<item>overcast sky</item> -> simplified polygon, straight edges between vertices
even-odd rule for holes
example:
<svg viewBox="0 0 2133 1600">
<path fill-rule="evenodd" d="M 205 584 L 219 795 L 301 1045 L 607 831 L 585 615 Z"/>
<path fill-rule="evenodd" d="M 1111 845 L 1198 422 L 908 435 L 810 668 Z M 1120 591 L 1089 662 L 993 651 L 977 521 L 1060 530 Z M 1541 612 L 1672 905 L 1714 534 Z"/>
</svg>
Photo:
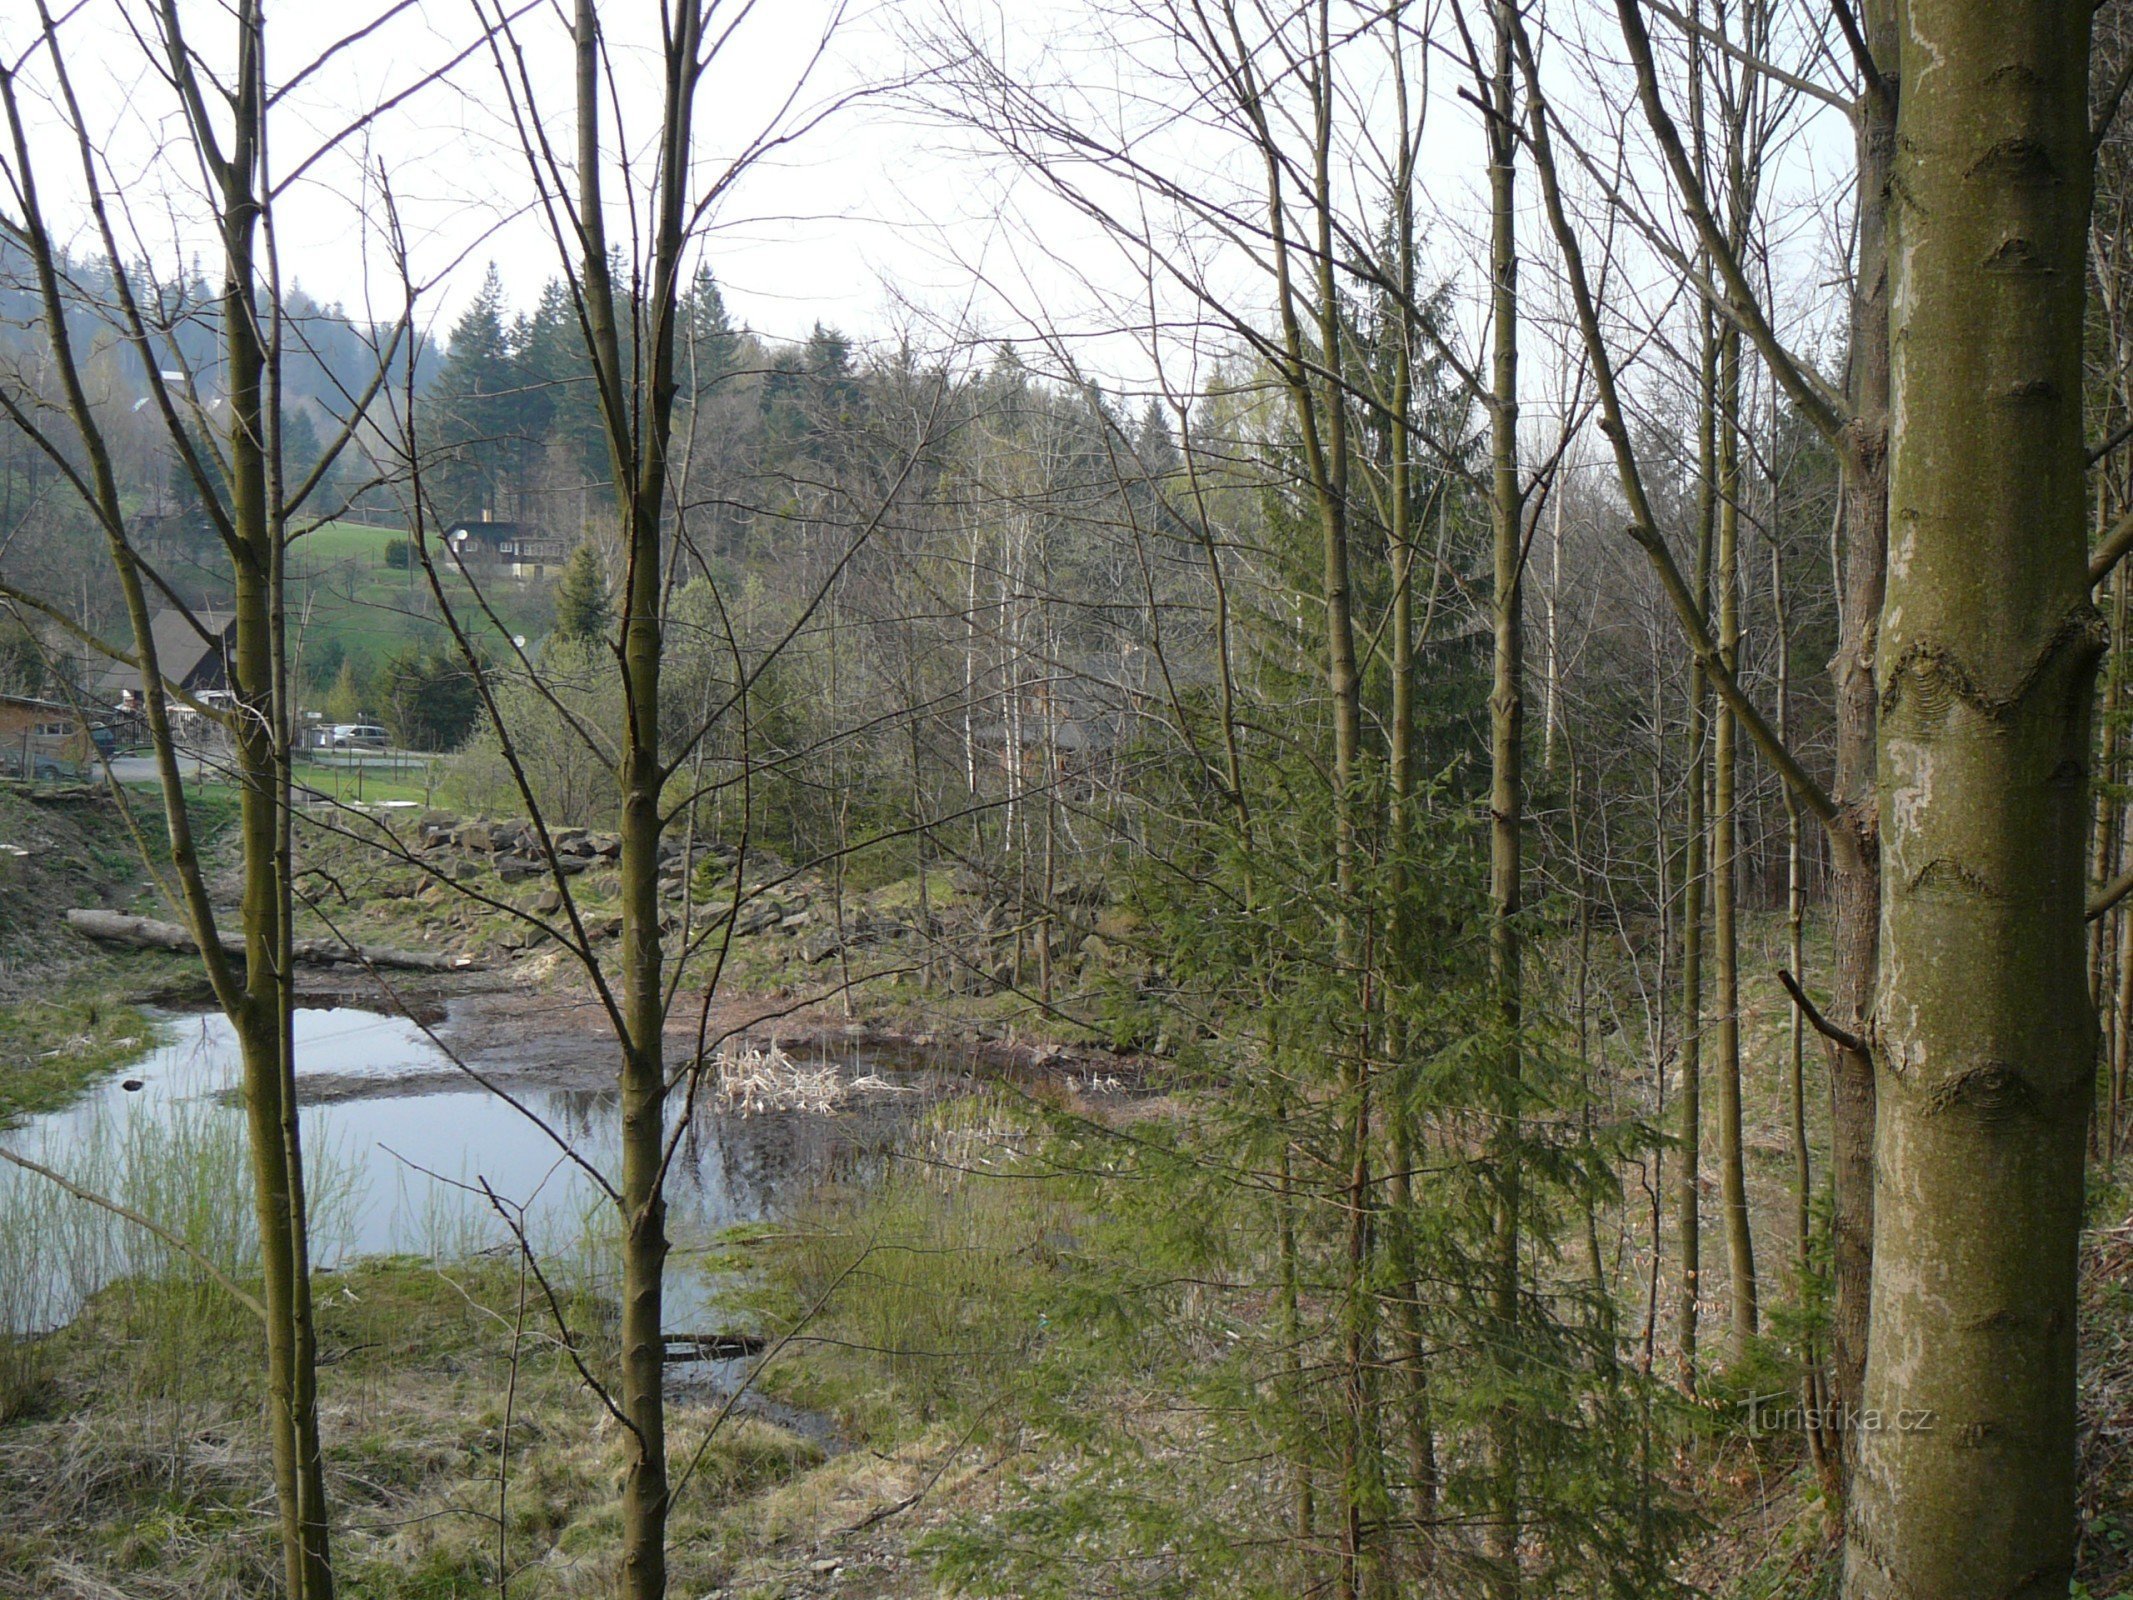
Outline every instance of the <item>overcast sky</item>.
<svg viewBox="0 0 2133 1600">
<path fill-rule="evenodd" d="M 1142 154 L 1210 185 L 1255 183 L 1222 137 L 1175 113 L 1164 50 L 1127 5 L 1070 0 L 766 0 L 749 9 L 730 0 L 714 13 L 713 30 L 737 21 L 701 91 L 695 141 L 706 180 L 771 127 L 807 131 L 757 162 L 718 207 L 703 246 L 738 321 L 775 336 L 800 337 L 818 320 L 866 340 L 892 338 L 905 328 L 1025 336 L 1041 325 L 1084 331 L 1148 313 L 1147 266 L 921 103 L 942 95 L 897 88 L 928 63 L 922 39 L 953 15 L 1092 121 L 1134 129 Z M 497 63 L 481 36 L 496 0 L 267 0 L 269 82 L 293 86 L 275 112 L 271 170 L 288 175 L 322 143 L 334 143 L 282 201 L 278 238 L 284 278 L 359 315 L 389 318 L 400 304 L 382 226 L 387 185 L 427 287 L 420 315 L 434 331 L 448 330 L 493 259 L 519 308 L 557 271 L 557 248 L 537 207 Z M 173 96 L 147 48 L 144 0 L 83 0 L 62 25 L 60 38 L 134 248 L 164 263 L 192 255 L 212 264 L 199 174 L 186 160 Z M 1482 225 L 1476 116 L 1454 93 L 1461 73 L 1440 53 L 1421 151 L 1432 274 L 1473 284 Z M 651 0 L 603 0 L 620 130 L 610 115 L 604 145 L 631 158 L 641 187 L 658 110 L 657 7 Z M 567 5 L 520 0 L 513 28 L 540 129 L 569 146 Z M 87 237 L 80 174 L 48 59 L 35 57 L 22 81 L 46 203 Z M 1843 165 L 1842 119 L 1824 114 L 1776 178 L 1787 204 Z M 230 60 L 233 32 L 224 0 L 176 0 L 193 45 L 214 65 Z M 1809 210 L 1782 237 L 1812 275 L 1840 243 L 1831 216 Z M 31 0 L 0 2 L 0 48 L 17 61 L 36 41 Z M 1132 338 L 1079 347 L 1099 370 L 1147 370 Z M 1385 84 L 1366 60 L 1351 85 L 1364 120 L 1383 120 Z M 1208 268 L 1243 300 L 1266 293 L 1248 269 L 1215 261 Z M 1194 315 L 1173 284 L 1156 288 L 1156 319 L 1182 322 Z M 350 138 L 332 140 L 355 119 L 399 94 L 407 97 Z M 1564 0 L 1558 27 L 1581 26 L 1585 8 Z M 1545 278 L 1528 273 L 1536 307 L 1552 292 Z M 359 32 L 315 73 L 304 67 Z M 1521 196 L 1539 243 L 1531 183 Z M 1368 188 L 1367 153 L 1353 180 Z"/>
</svg>

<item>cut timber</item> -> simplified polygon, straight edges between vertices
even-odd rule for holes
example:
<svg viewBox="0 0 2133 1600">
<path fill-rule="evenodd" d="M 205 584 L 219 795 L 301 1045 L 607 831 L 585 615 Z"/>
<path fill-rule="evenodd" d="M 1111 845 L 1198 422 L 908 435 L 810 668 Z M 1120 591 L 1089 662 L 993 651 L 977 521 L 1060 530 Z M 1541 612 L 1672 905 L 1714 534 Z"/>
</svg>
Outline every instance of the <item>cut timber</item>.
<svg viewBox="0 0 2133 1600">
<path fill-rule="evenodd" d="M 190 952 L 199 948 L 191 931 L 178 925 L 102 909 L 74 908 L 65 912 L 67 927 L 85 937 L 132 947 Z M 414 952 L 320 940 L 296 940 L 293 946 L 294 959 L 303 964 L 358 963 L 379 968 L 441 972 L 474 970 L 477 964 L 432 952 Z M 242 958 L 245 944 L 241 936 L 225 932 L 220 941 L 226 953 Z"/>
</svg>

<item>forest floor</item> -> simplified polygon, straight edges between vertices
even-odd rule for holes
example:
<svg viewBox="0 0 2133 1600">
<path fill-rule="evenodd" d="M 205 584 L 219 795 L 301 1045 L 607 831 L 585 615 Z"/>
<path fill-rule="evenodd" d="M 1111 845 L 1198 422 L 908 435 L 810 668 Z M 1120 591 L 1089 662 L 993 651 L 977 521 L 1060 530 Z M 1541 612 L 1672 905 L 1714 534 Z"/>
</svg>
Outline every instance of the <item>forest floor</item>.
<svg viewBox="0 0 2133 1600">
<path fill-rule="evenodd" d="M 772 1325 L 810 1323 L 729 1412 L 722 1388 L 677 1367 L 673 1397 L 678 1459 L 698 1461 L 675 1499 L 673 1592 L 684 1600 L 943 1595 L 997 1529 L 1028 1525 L 1039 1487 L 1075 1455 L 1022 1360 L 1048 1288 L 1048 1241 L 1081 1226 L 1048 1201 L 945 1180 L 885 1197 L 846 1196 L 806 1222 L 823 1238 L 964 1239 L 962 1252 L 904 1252 L 897 1270 L 858 1273 L 832 1316 L 805 1318 L 807 1288 L 830 1267 L 741 1236 L 721 1261 Z M 563 1596 L 605 1592 L 622 1442 L 556 1338 L 552 1314 L 509 1262 L 392 1259 L 321 1275 L 322 1379 L 345 1594 L 416 1599 L 500 1592 Z M 952 1056 L 1096 1121 L 1175 1113 L 1143 1092 L 1155 1060 L 1098 1027 L 1097 994 L 1130 973 L 1131 923 L 1091 894 L 1060 924 L 1033 931 L 981 883 L 948 871 L 859 889 L 769 863 L 751 878 L 732 937 L 697 952 L 669 1044 L 684 1051 L 733 1037 L 810 1048 Z M 229 1315 L 149 1285 L 117 1284 L 72 1326 L 15 1351 L 0 1439 L 0 1595 L 209 1599 L 266 1592 L 274 1559 L 251 1333 Z M 452 849 L 396 861 L 351 838 L 317 835 L 306 859 L 330 889 L 310 931 L 467 957 L 477 970 L 395 986 L 401 1002 L 445 1009 L 444 1038 L 468 1057 L 548 1084 L 599 1085 L 612 1070 L 612 1033 L 581 969 L 540 923 L 556 915 L 547 886 L 484 851 Z M 188 959 L 98 950 L 59 929 L 59 910 L 80 903 L 156 913 L 125 823 L 107 803 L 0 789 L 0 882 L 0 1123 L 52 1105 L 138 1051 L 151 1025 L 141 1007 L 202 999 Z M 1715 1159 L 1703 1161 L 1705 1424 L 1682 1434 L 1664 1475 L 1704 1520 L 1679 1573 L 1708 1592 L 1746 1600 L 1832 1593 L 1831 1532 L 1797 1440 L 1748 1428 L 1739 1405 L 1783 1367 L 1782 1348 L 1730 1364 Z M 2133 1201 L 2117 1185 L 2096 1185 L 2084 1283 L 2082 1593 L 2108 1600 L 2133 1579 Z M 1778 1348 L 1797 1326 L 1789 1063 L 1791 1011 L 1773 973 L 1784 962 L 1782 926 L 1760 917 L 1746 928 L 1742 1004 L 1745 1138 L 1763 1304 Z M 1608 1245 L 1627 1305 L 1654 1296 L 1656 1372 L 1670 1372 L 1676 1247 L 1672 1172 L 1659 1170 L 1659 1227 L 1633 1195 Z M 1183 1491 L 1190 1469 L 1168 1401 L 1123 1368 L 1094 1380 L 1122 1416 L 1146 1409 L 1124 1490 L 1154 1500 Z M 668 886 L 676 939 L 720 922 L 731 890 L 712 874 Z M 598 860 L 572 880 L 596 948 L 612 953 L 615 884 Z M 355 967 L 306 974 L 321 1002 L 384 1005 L 373 975 Z M 564 1305 L 597 1368 L 612 1308 L 589 1298 Z M 881 1353 L 968 1338 L 987 1358 L 914 1364 Z M 1826 1135 L 1821 1051 L 1810 1035 L 1805 1062 L 1810 1137 Z M 1154 1573 L 1090 1568 L 1077 1593 L 1131 1592 Z M 1679 1084 L 1646 1086 L 1664 1124 Z M 1043 1583 L 995 1583 L 986 1593 L 1052 1593 Z M 1633 1062 L 1633 1040 L 1602 1045 Z"/>
<path fill-rule="evenodd" d="M 668 1028 L 669 1049 L 715 1054 L 728 1040 L 822 1050 L 912 1051 L 1005 1070 L 1101 1063 L 1105 1073 L 1129 1072 L 1139 1047 L 1164 1045 L 1109 1032 L 1098 998 L 1105 984 L 1131 972 L 1132 919 L 1079 886 L 1049 915 L 1019 913 L 1004 890 L 947 866 L 863 887 L 839 883 L 825 870 L 793 869 L 765 850 L 751 851 L 739 896 L 719 846 L 705 845 L 688 883 L 678 862 L 662 873 L 668 953 L 687 952 Z M 304 833 L 304 860 L 330 888 L 303 916 L 305 933 L 446 955 L 476 968 L 456 982 L 406 984 L 410 993 L 453 993 L 455 1038 L 489 1059 L 534 1036 L 554 1073 L 581 1047 L 588 1070 L 612 1067 L 611 1020 L 584 965 L 558 937 L 572 932 L 549 875 L 511 843 L 522 824 L 474 822 L 447 813 L 409 809 L 351 822 L 348 811 Z M 600 836 L 589 837 L 569 876 L 574 911 L 596 958 L 612 973 L 619 951 L 619 880 Z M 347 970 L 338 981 L 351 988 L 397 977 Z M 444 829 L 446 843 L 423 838 Z"/>
</svg>

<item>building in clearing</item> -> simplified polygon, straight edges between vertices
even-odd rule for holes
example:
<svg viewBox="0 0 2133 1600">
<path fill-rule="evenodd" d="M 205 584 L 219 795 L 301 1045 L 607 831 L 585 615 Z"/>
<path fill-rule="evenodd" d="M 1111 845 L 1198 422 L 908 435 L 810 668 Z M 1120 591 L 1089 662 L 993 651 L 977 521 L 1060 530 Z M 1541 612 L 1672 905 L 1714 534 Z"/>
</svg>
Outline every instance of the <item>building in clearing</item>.
<svg viewBox="0 0 2133 1600">
<path fill-rule="evenodd" d="M 158 670 L 165 684 L 193 697 L 227 691 L 233 679 L 236 618 L 212 606 L 190 612 L 167 606 L 152 619 L 151 634 Z M 140 669 L 124 662 L 110 662 L 91 687 L 98 704 L 129 710 L 139 709 L 144 685 Z"/>
<path fill-rule="evenodd" d="M 529 523 L 492 520 L 487 517 L 453 523 L 445 530 L 445 539 L 455 561 L 463 567 L 490 568 L 520 579 L 545 577 L 559 571 L 571 552 L 569 542 Z"/>
<path fill-rule="evenodd" d="M 167 606 L 152 619 L 151 634 L 158 671 L 167 689 L 177 691 L 169 699 L 174 736 L 183 748 L 203 748 L 221 742 L 221 728 L 187 701 L 213 707 L 229 703 L 235 648 L 236 617 L 213 606 L 187 611 Z M 110 715 L 110 736 L 128 748 L 146 741 L 144 678 L 140 669 L 126 662 L 109 662 L 89 684 L 85 698 Z"/>
</svg>

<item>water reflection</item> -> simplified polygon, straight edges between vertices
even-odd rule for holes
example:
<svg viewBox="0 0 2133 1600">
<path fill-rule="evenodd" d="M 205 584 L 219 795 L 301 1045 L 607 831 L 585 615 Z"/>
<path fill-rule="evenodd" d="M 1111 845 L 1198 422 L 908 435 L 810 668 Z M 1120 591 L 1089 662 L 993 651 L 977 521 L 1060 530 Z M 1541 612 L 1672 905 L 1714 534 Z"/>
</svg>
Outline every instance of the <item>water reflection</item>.
<svg viewBox="0 0 2133 1600">
<path fill-rule="evenodd" d="M 483 1186 L 514 1212 L 537 1249 L 564 1267 L 605 1278 L 614 1214 L 587 1167 L 615 1182 L 619 1171 L 619 1100 L 614 1091 L 554 1088 L 513 1091 L 531 1117 L 479 1086 L 436 1090 L 453 1064 L 411 1021 L 370 1011 L 337 1008 L 301 1011 L 296 1020 L 298 1081 L 376 1079 L 377 1092 L 303 1107 L 302 1129 L 314 1194 L 314 1262 L 322 1267 L 365 1254 L 412 1253 L 448 1258 L 512 1243 Z M 244 1121 L 229 1092 L 240 1082 L 239 1053 L 226 1018 L 211 1015 L 172 1020 L 164 1045 L 76 1103 L 3 1136 L 14 1149 L 66 1173 L 97 1167 L 115 1184 L 146 1163 L 199 1164 L 172 1139 L 178 1131 L 240 1152 Z M 680 1140 L 669 1185 L 670 1234 L 683 1245 L 731 1224 L 765 1218 L 827 1181 L 861 1176 L 879 1162 L 915 1095 L 863 1100 L 837 1115 L 785 1114 L 727 1118 L 702 1105 Z M 139 1263 L 125 1248 L 91 1269 L 74 1264 L 69 1285 L 53 1290 L 39 1319 Z M 676 1283 L 669 1326 L 686 1327 L 699 1309 L 685 1283 Z M 10 1184 L 42 1182 L 8 1168 Z M 403 1077 L 433 1091 L 408 1093 Z"/>
</svg>

